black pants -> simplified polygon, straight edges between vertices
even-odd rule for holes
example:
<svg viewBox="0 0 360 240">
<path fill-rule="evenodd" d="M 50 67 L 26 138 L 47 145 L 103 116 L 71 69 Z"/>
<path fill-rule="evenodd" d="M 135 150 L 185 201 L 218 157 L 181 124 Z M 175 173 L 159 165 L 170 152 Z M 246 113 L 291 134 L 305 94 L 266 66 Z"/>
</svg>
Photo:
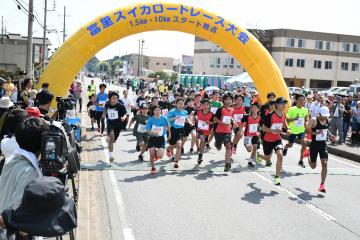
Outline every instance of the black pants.
<svg viewBox="0 0 360 240">
<path fill-rule="evenodd" d="M 80 98 L 79 100 L 78 98 L 79 106 L 79 112 L 83 111 L 82 110 L 82 98 Z"/>
<path fill-rule="evenodd" d="M 102 135 L 105 129 L 105 120 L 102 118 L 103 112 L 97 111 L 96 114 L 96 119 L 98 128 L 101 128 L 101 133 Z"/>
</svg>

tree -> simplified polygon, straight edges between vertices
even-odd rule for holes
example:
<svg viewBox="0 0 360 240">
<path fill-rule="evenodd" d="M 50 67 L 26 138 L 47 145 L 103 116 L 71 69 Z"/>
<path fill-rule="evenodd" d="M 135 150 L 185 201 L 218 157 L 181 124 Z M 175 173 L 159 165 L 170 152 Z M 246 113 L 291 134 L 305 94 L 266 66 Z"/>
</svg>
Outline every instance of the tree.
<svg viewBox="0 0 360 240">
<path fill-rule="evenodd" d="M 115 75 L 117 69 L 119 69 L 123 67 L 123 62 L 120 60 L 114 60 L 111 62 L 112 74 Z"/>
<path fill-rule="evenodd" d="M 178 79 L 178 73 L 174 72 L 174 74 L 173 72 L 170 78 L 170 79 L 172 82 L 176 82 Z"/>
<path fill-rule="evenodd" d="M 96 66 L 98 62 L 99 64 L 99 61 L 96 56 L 94 57 L 88 61 L 89 62 L 85 65 L 87 70 L 90 72 L 91 72 L 95 73 L 96 71 Z"/>
<path fill-rule="evenodd" d="M 166 80 L 170 78 L 170 77 L 166 72 L 162 71 L 157 71 L 159 72 L 152 73 L 147 76 L 150 78 L 159 78 L 161 80 Z"/>
<path fill-rule="evenodd" d="M 110 74 L 112 69 L 111 70 L 111 66 L 108 62 L 102 61 L 100 63 L 99 61 L 96 65 L 96 71 L 102 73 Z"/>
</svg>

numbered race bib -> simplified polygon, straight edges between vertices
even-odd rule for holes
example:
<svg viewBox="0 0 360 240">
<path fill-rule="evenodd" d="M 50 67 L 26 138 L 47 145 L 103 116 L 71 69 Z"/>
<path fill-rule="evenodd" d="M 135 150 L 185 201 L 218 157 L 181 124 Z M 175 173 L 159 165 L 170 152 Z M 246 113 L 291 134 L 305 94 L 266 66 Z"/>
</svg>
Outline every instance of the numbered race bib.
<svg viewBox="0 0 360 240">
<path fill-rule="evenodd" d="M 304 118 L 297 118 L 299 119 L 295 120 L 295 127 L 303 127 L 304 125 Z"/>
<path fill-rule="evenodd" d="M 209 130 L 209 123 L 208 125 L 205 121 L 199 120 L 198 123 L 198 128 L 201 130 Z"/>
<path fill-rule="evenodd" d="M 145 133 L 146 131 L 146 125 L 140 124 L 138 124 L 137 131 L 139 133 Z"/>
<path fill-rule="evenodd" d="M 185 126 L 185 121 L 186 117 L 179 116 L 181 117 L 177 117 L 175 120 L 175 125 L 183 127 Z"/>
<path fill-rule="evenodd" d="M 107 101 L 99 101 L 99 107 L 104 107 L 106 102 Z"/>
<path fill-rule="evenodd" d="M 236 123 L 240 123 L 243 117 L 243 114 L 234 114 L 234 120 Z"/>
<path fill-rule="evenodd" d="M 153 125 L 151 129 L 151 132 L 155 134 L 157 136 L 162 136 L 163 134 L 164 128 L 160 126 Z"/>
<path fill-rule="evenodd" d="M 94 105 L 92 105 L 88 108 L 92 111 L 96 111 L 96 106 Z"/>
<path fill-rule="evenodd" d="M 257 123 L 255 124 L 249 124 L 249 133 L 257 133 L 258 131 L 258 124 Z"/>
<path fill-rule="evenodd" d="M 247 147 L 252 145 L 252 137 L 244 137 L 244 143 L 245 147 Z"/>
<path fill-rule="evenodd" d="M 322 133 L 316 134 L 316 141 L 326 141 L 327 137 L 327 131 L 329 130 L 325 129 L 322 129 L 321 132 Z"/>
<path fill-rule="evenodd" d="M 146 101 L 139 101 L 139 107 L 141 107 L 145 102 Z"/>
<path fill-rule="evenodd" d="M 216 114 L 218 108 L 216 107 L 211 107 L 210 111 L 214 114 Z"/>
<path fill-rule="evenodd" d="M 274 130 L 281 130 L 283 125 L 283 123 L 274 123 L 273 125 L 272 123 L 271 129 Z"/>
<path fill-rule="evenodd" d="M 111 120 L 115 120 L 119 118 L 118 113 L 119 112 L 115 109 L 110 109 L 107 111 L 108 117 L 108 119 Z"/>
<path fill-rule="evenodd" d="M 169 115 L 168 114 L 168 109 L 162 109 L 161 112 L 162 110 L 162 115 L 165 116 Z"/>
<path fill-rule="evenodd" d="M 228 116 L 223 116 L 222 122 L 227 124 L 231 124 L 232 117 Z"/>
</svg>

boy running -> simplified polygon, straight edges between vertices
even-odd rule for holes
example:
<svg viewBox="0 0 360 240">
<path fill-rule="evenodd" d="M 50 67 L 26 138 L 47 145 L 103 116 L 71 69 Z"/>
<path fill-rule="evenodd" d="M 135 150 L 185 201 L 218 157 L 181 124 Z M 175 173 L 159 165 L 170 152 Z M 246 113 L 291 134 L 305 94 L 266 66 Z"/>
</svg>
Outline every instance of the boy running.
<svg viewBox="0 0 360 240">
<path fill-rule="evenodd" d="M 96 118 L 98 129 L 97 129 L 100 134 L 100 136 L 103 136 L 103 133 L 105 129 L 104 112 L 105 103 L 106 103 L 108 99 L 108 95 L 106 92 L 105 94 L 106 84 L 101 84 L 99 85 L 100 91 L 97 96 L 96 103 Z"/>
<path fill-rule="evenodd" d="M 90 97 L 90 101 L 88 102 L 87 107 L 88 114 L 91 119 L 91 125 L 92 127 L 91 129 L 93 132 L 94 128 L 94 124 L 96 116 L 96 100 L 97 96 L 94 94 L 93 94 L 88 97 Z"/>
<path fill-rule="evenodd" d="M 240 140 L 243 135 L 243 126 L 242 119 L 245 113 L 245 107 L 243 104 L 243 96 L 239 94 L 234 95 L 235 105 L 233 106 L 234 110 L 234 116 L 233 114 L 234 120 L 234 121 L 237 125 L 238 126 L 234 129 L 234 133 L 235 135 L 233 140 L 232 153 L 232 154 L 236 154 L 237 146 Z"/>
</svg>

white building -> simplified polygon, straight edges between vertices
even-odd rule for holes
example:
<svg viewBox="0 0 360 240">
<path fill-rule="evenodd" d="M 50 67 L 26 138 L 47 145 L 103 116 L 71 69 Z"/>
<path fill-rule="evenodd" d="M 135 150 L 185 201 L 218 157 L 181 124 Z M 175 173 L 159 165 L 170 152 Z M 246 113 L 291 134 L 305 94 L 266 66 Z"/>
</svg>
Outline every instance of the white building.
<svg viewBox="0 0 360 240">
<path fill-rule="evenodd" d="M 264 30 L 262 34 L 256 34 L 258 31 L 254 33 L 269 51 L 278 65 L 288 86 L 319 88 L 325 88 L 333 86 L 347 86 L 356 79 L 360 79 L 360 36 L 345 35 L 328 33 L 283 29 Z M 195 38 L 194 63 L 194 73 L 218 74 L 223 75 L 235 75 L 240 74 L 243 70 L 241 66 L 234 60 L 234 66 L 229 69 L 229 61 L 232 63 L 231 57 L 220 48 L 216 48 L 214 44 L 204 40 Z M 254 34 L 253 30 L 249 30 Z"/>
</svg>

